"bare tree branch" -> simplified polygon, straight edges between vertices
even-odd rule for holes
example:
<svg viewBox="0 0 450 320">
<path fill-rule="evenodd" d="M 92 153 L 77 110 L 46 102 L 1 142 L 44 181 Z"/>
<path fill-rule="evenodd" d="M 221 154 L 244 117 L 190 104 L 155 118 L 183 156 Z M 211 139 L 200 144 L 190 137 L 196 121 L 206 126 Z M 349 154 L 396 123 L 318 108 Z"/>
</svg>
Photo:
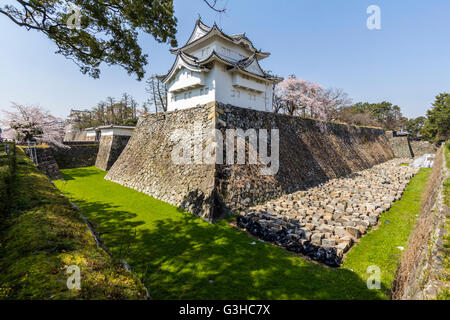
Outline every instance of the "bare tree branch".
<svg viewBox="0 0 450 320">
<path fill-rule="evenodd" d="M 217 4 L 217 0 L 203 0 L 211 9 L 217 12 L 222 13 L 226 12 L 226 8 L 224 7 L 221 9 L 217 9 L 216 6 Z"/>
</svg>

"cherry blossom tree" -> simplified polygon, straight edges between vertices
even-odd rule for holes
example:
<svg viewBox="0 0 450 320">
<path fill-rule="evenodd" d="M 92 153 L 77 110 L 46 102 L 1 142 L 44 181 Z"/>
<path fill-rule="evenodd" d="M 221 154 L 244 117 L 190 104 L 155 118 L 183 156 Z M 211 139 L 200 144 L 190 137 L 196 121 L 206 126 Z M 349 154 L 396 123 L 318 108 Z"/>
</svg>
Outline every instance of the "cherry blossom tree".
<svg viewBox="0 0 450 320">
<path fill-rule="evenodd" d="M 50 145 L 62 147 L 66 147 L 62 142 L 64 131 L 64 124 L 63 120 L 52 115 L 49 112 L 38 106 L 29 106 L 13 103 L 12 107 L 16 110 L 12 111 L 3 110 L 5 120 L 1 121 L 3 125 L 8 126 L 16 131 L 20 139 L 22 139 L 26 141 L 35 140 L 40 143 L 44 142 Z"/>
<path fill-rule="evenodd" d="M 15 130 L 11 128 L 6 128 L 8 129 L 3 130 L 0 136 L 1 136 L 1 138 L 9 141 L 14 140 L 17 134 Z"/>
<path fill-rule="evenodd" d="M 314 118 L 317 118 L 324 121 L 332 121 L 336 120 L 337 116 L 337 111 L 345 107 L 351 105 L 352 101 L 345 92 L 341 89 L 331 88 L 321 90 L 317 97 L 315 114 L 310 115 Z"/>
<path fill-rule="evenodd" d="M 321 85 L 305 80 L 297 78 L 293 74 L 281 82 L 275 87 L 274 102 L 273 108 L 274 112 L 282 111 L 291 115 L 301 115 L 305 118 L 309 110 L 309 117 L 323 121 L 319 124 L 323 130 L 326 128 L 326 122 L 334 119 L 334 115 L 336 110 L 351 103 L 351 101 L 343 90 L 334 88 L 324 89 Z"/>
<path fill-rule="evenodd" d="M 320 85 L 309 81 L 297 78 L 293 74 L 286 79 L 279 83 L 275 88 L 275 108 L 283 111 L 290 115 L 297 115 L 301 112 L 305 117 L 307 108 L 314 110 L 317 106 L 318 100 L 317 98 L 322 89 Z"/>
</svg>

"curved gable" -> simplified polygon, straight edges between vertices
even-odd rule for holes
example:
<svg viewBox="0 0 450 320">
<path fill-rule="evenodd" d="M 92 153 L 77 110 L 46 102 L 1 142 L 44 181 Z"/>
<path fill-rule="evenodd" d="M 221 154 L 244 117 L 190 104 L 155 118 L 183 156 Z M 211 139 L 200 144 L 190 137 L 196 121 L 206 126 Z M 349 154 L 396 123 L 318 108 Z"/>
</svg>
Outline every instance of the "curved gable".
<svg viewBox="0 0 450 320">
<path fill-rule="evenodd" d="M 181 53 L 182 54 L 178 54 L 176 59 L 174 63 L 168 73 L 160 78 L 163 83 L 166 83 L 170 81 L 176 74 L 179 69 L 185 68 L 191 71 L 198 72 L 205 70 L 206 69 L 196 64 L 195 63 L 194 65 L 195 61 Z"/>
<path fill-rule="evenodd" d="M 231 35 L 231 36 L 224 33 L 215 23 L 211 28 L 207 26 L 198 19 L 196 23 L 193 31 L 190 36 L 188 41 L 183 46 L 176 48 L 170 49 L 171 53 L 177 54 L 181 51 L 183 51 L 202 41 L 203 38 L 205 40 L 213 36 L 218 36 L 244 48 L 257 55 L 257 59 L 262 59 L 267 57 L 271 54 L 267 52 L 262 52 L 256 49 L 251 40 L 247 38 L 245 34 Z"/>
<path fill-rule="evenodd" d="M 265 75 L 264 71 L 263 71 L 258 62 L 257 59 L 253 59 L 253 60 L 248 66 L 244 67 L 244 70 L 258 75 L 263 76 Z"/>
<path fill-rule="evenodd" d="M 186 43 L 183 47 L 206 35 L 206 34 L 212 29 L 207 26 L 203 24 L 200 20 L 197 20 L 197 22 L 192 33 L 190 37 Z"/>
</svg>

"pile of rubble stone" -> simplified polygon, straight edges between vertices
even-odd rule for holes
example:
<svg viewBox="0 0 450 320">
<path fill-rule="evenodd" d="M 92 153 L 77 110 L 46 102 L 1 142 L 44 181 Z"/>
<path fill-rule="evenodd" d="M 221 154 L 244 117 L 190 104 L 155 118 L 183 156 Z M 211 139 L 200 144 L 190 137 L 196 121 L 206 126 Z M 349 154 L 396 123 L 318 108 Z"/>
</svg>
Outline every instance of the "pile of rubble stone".
<svg viewBox="0 0 450 320">
<path fill-rule="evenodd" d="M 434 163 L 435 155 L 433 154 L 426 154 L 422 156 L 415 159 L 414 160 L 411 164 L 410 162 L 410 166 L 414 167 L 425 168 L 432 168 Z"/>
<path fill-rule="evenodd" d="M 410 159 L 394 159 L 365 170 L 355 173 L 343 178 L 334 179 L 310 189 L 296 192 L 251 208 L 241 214 L 238 219 L 238 226 L 265 241 L 272 242 L 287 248 L 288 250 L 303 254 L 317 261 L 333 266 L 340 266 L 344 254 L 370 227 L 376 225 L 381 214 L 389 209 L 394 202 L 400 199 L 410 179 L 419 172 L 420 168 L 402 165 L 411 161 Z"/>
</svg>

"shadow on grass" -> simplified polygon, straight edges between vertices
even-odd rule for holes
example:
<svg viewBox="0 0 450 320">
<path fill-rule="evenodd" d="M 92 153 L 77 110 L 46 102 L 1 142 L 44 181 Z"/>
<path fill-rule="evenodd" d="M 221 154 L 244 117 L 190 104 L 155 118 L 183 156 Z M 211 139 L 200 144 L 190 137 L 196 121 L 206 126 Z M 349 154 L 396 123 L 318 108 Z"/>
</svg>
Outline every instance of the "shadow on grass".
<svg viewBox="0 0 450 320">
<path fill-rule="evenodd" d="M 99 169 L 98 169 L 94 167 L 93 168 L 87 167 L 82 167 L 80 168 L 70 169 L 70 173 L 61 171 L 64 180 L 74 180 L 78 178 L 81 178 L 93 175 L 99 174 Z"/>
<path fill-rule="evenodd" d="M 103 241 L 117 259 L 127 259 L 133 269 L 142 279 L 154 299 L 381 299 L 387 290 L 384 286 L 379 290 L 368 290 L 365 281 L 352 271 L 345 269 L 331 269 L 304 260 L 282 249 L 253 239 L 246 234 L 227 225 L 225 221 L 215 224 L 209 224 L 198 218 L 186 213 L 179 213 L 180 217 L 157 220 L 150 223 L 135 220 L 137 215 L 102 202 L 77 202 L 84 214 L 93 222 Z"/>
</svg>

